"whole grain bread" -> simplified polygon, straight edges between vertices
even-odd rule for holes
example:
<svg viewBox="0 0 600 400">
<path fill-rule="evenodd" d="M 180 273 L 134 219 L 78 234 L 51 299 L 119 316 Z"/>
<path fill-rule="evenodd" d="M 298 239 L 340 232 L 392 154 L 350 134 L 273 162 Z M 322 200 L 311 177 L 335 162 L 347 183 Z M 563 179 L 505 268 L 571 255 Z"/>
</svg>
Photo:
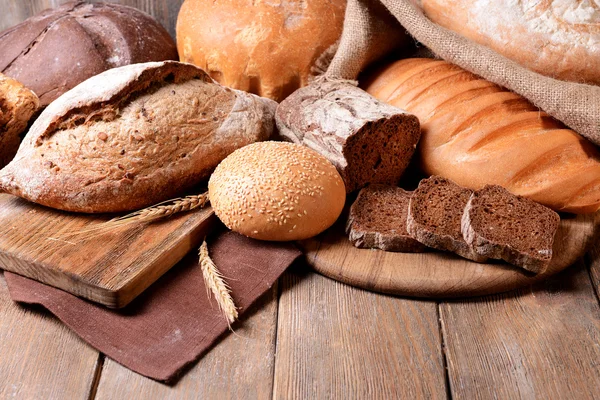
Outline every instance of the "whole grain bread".
<svg viewBox="0 0 600 400">
<path fill-rule="evenodd" d="M 409 201 L 412 193 L 395 186 L 380 185 L 376 184 L 367 186 L 361 190 L 351 207 L 346 227 L 346 232 L 349 236 L 349 240 L 358 248 L 376 248 L 387 251 L 404 252 L 423 252 L 427 247 L 411 237 L 407 231 L 407 216 Z"/>
<path fill-rule="evenodd" d="M 30 120 L 38 109 L 40 104 L 37 96 L 30 90 L 26 88 L 20 83 L 0 73 L 0 168 L 4 167 L 14 156 L 20 144 L 21 139 L 20 135 L 26 128 Z"/>
<path fill-rule="evenodd" d="M 268 139 L 273 132 L 276 102 L 222 86 L 215 82 L 202 70 L 192 65 L 175 62 L 158 62 L 132 65 L 109 70 L 84 82 L 51 103 L 32 126 L 14 160 L 0 172 L 0 189 L 34 202 L 63 210 L 89 213 L 126 211 L 141 208 L 177 196 L 206 179 L 219 162 L 236 149 L 254 142 Z"/>
<path fill-rule="evenodd" d="M 335 165 L 343 179 L 348 193 L 358 190 L 370 183 L 396 185 L 412 157 L 421 134 L 418 119 L 410 113 L 379 101 L 362 90 L 346 82 L 318 81 L 298 90 L 281 102 L 277 109 L 276 120 L 279 133 L 284 139 L 310 147 L 326 157 Z"/>
<path fill-rule="evenodd" d="M 108 69 L 136 63 L 178 59 L 175 43 L 167 31 L 150 16 L 137 9 L 118 4 L 72 1 L 55 8 L 47 10 L 26 20 L 19 24 L 0 33 L 0 71 L 19 81 L 39 95 L 42 107 L 47 105 L 62 94 L 83 81 Z"/>
<path fill-rule="evenodd" d="M 500 186 L 494 185 L 487 185 L 483 189 L 473 192 L 465 208 L 462 219 L 462 231 L 466 242 L 473 248 L 476 253 L 490 258 L 501 259 L 535 273 L 544 272 L 551 261 L 554 238 L 560 221 L 559 214 L 540 204 L 520 196 L 515 196 Z"/>
<path fill-rule="evenodd" d="M 472 194 L 471 190 L 462 187 L 447 179 L 437 176 L 433 176 L 427 179 L 422 180 L 410 199 L 407 220 L 407 231 L 415 239 L 429 247 L 453 252 L 465 258 L 478 262 L 485 262 L 487 257 L 476 253 L 466 242 L 461 231 L 461 222 L 464 209 Z"/>
</svg>

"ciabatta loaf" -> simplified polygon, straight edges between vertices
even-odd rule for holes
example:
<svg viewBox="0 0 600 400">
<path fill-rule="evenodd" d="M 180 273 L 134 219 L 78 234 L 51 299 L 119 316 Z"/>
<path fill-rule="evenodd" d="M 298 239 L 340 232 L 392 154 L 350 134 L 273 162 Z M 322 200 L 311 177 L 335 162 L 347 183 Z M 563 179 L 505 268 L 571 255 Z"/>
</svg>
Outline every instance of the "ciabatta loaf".
<svg viewBox="0 0 600 400">
<path fill-rule="evenodd" d="M 429 175 L 440 175 L 468 188 L 478 189 L 488 184 L 497 184 L 518 195 L 522 195 L 558 211 L 577 213 L 596 212 L 600 207 L 600 154 L 595 146 L 579 135 L 534 106 L 522 97 L 444 61 L 428 59 L 407 59 L 390 64 L 375 73 L 362 84 L 372 96 L 415 114 L 421 122 L 422 135 L 418 150 L 422 169 Z"/>
<path fill-rule="evenodd" d="M 160 62 L 131 65 L 107 71 L 84 82 L 54 101 L 38 118 L 26 136 L 14 160 L 0 172 L 0 189 L 34 202 L 62 210 L 91 213 L 124 211 L 141 208 L 177 196 L 207 178 L 220 161 L 236 149 L 251 143 L 267 139 L 273 131 L 276 102 L 246 93 L 226 88 L 216 83 L 202 70 L 192 65 L 173 62 Z"/>
<path fill-rule="evenodd" d="M 472 0 L 421 0 L 420 2 L 425 13 L 433 22 L 486 46 L 526 67 L 542 74 L 565 80 L 600 84 L 600 5 L 599 1 L 532 0 L 510 1 Z"/>
</svg>

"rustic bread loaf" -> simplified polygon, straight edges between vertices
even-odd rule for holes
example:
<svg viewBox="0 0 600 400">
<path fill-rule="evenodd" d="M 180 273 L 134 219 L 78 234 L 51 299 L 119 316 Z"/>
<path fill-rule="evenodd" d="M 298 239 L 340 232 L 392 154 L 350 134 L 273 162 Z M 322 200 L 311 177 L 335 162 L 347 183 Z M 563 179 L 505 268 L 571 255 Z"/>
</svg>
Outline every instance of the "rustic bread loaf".
<svg viewBox="0 0 600 400">
<path fill-rule="evenodd" d="M 444 61 L 427 59 L 406 59 L 388 65 L 373 74 L 362 84 L 369 93 L 381 100 L 414 113 L 421 120 L 422 136 L 418 150 L 420 164 L 424 172 L 430 175 L 440 175 L 470 189 L 478 189 L 488 184 L 499 184 L 515 194 L 524 196 L 558 211 L 581 213 L 596 212 L 600 207 L 600 153 L 592 144 L 521 97 Z"/>
<path fill-rule="evenodd" d="M 116 4 L 95 3 L 91 4 L 78 1 L 65 4 L 53 10 L 47 10 L 15 26 L 0 33 L 0 72 L 16 79 L 35 92 L 39 96 L 42 106 L 45 106 L 65 92 L 86 79 L 108 69 L 125 65 L 150 61 L 177 60 L 177 53 L 175 43 L 166 30 L 157 22 L 148 15 L 136 9 Z"/>
<path fill-rule="evenodd" d="M 26 136 L 14 160 L 0 172 L 0 189 L 40 204 L 64 210 L 90 213 L 115 212 L 138 209 L 176 196 L 206 179 L 219 162 L 236 149 L 253 142 L 267 139 L 273 133 L 276 102 L 243 92 L 222 87 L 196 66 L 175 62 L 159 62 L 132 65 L 109 70 L 84 82 L 51 103 L 35 122 Z"/>
<path fill-rule="evenodd" d="M 360 190 L 357 198 L 351 207 L 346 227 L 346 232 L 349 236 L 349 240 L 358 248 L 377 248 L 385 251 L 406 252 L 421 252 L 427 249 L 424 245 L 411 237 L 407 231 L 407 216 L 409 201 L 412 193 L 395 186 L 379 185 L 370 185 Z"/>
<path fill-rule="evenodd" d="M 552 248 L 555 236 L 560 220 L 558 214 L 546 207 L 523 197 L 514 195 L 498 185 L 489 185 L 472 194 L 465 208 L 462 219 L 462 230 L 465 240 L 477 254 L 496 259 L 501 259 L 535 273 L 544 272 L 552 259 Z"/>
<path fill-rule="evenodd" d="M 264 142 L 252 144 L 237 150 L 221 162 L 211 176 L 209 183 L 209 196 L 214 212 L 226 226 L 234 231 L 256 239 L 274 241 L 286 241 L 306 239 L 317 235 L 332 225 L 338 218 L 344 206 L 346 195 L 343 182 L 335 168 L 327 159 L 309 148 L 296 144 L 281 142 Z"/>
<path fill-rule="evenodd" d="M 333 56 L 332 47 L 340 37 L 343 25 L 346 0 L 332 0 L 328 1 L 314 0 L 273 2 L 242 0 L 224 0 L 216 2 L 211 0 L 186 0 L 181 7 L 177 22 L 177 42 L 181 61 L 193 63 L 204 69 L 216 80 L 224 85 L 281 101 L 299 87 L 306 85 L 320 63 Z"/>
<path fill-rule="evenodd" d="M 478 262 L 485 262 L 487 257 L 477 254 L 464 239 L 461 228 L 461 222 L 464 209 L 473 191 L 462 187 L 447 179 L 437 176 L 433 176 L 427 179 L 422 180 L 410 199 L 407 217 L 407 231 L 413 238 L 430 247 L 441 250 L 451 251 L 465 258 Z"/>
<path fill-rule="evenodd" d="M 525 0 L 519 2 L 480 0 L 420 0 L 424 12 L 433 22 L 458 33 L 478 43 L 486 46 L 526 67 L 542 74 L 565 80 L 600 84 L 600 5 L 597 1 Z"/>
<path fill-rule="evenodd" d="M 21 140 L 20 135 L 26 128 L 28 123 L 39 107 L 39 100 L 35 94 L 20 83 L 0 73 L 0 168 L 4 167 L 14 156 L 17 151 Z"/>
<path fill-rule="evenodd" d="M 330 82 L 325 81 L 314 83 L 298 90 L 278 105 L 276 116 L 276 121 L 279 133 L 284 139 L 310 147 L 323 155 L 333 163 L 341 174 L 348 192 L 352 192 L 361 188 L 370 183 L 396 184 L 407 167 L 414 152 L 420 136 L 419 122 L 415 116 L 395 107 L 382 103 L 355 86 L 341 82 Z"/>
</svg>

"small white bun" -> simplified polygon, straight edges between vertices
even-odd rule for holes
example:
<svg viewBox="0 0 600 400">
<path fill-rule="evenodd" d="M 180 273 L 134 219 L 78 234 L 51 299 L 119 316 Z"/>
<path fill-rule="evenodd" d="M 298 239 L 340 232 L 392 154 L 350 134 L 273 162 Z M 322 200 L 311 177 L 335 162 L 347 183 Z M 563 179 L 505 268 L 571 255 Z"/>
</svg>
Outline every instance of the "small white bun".
<svg viewBox="0 0 600 400">
<path fill-rule="evenodd" d="M 344 183 L 336 169 L 327 159 L 311 149 L 297 144 L 282 142 L 259 142 L 238 149 L 222 161 L 211 176 L 208 187 L 211 204 L 216 214 L 229 229 L 255 239 L 274 241 L 289 241 L 310 238 L 320 233 L 332 225 L 340 215 L 344 206 L 346 195 Z"/>
</svg>

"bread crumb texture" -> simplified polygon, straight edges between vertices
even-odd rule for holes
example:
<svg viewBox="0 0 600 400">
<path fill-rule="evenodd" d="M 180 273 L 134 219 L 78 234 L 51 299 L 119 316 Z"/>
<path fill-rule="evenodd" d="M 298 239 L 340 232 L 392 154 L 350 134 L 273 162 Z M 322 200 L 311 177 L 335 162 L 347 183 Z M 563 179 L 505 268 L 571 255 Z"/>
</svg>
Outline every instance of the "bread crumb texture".
<svg viewBox="0 0 600 400">
<path fill-rule="evenodd" d="M 216 214 L 226 226 L 234 231 L 256 239 L 278 241 L 299 240 L 317 235 L 333 224 L 341 214 L 345 201 L 345 189 L 343 181 L 335 168 L 327 159 L 316 152 L 301 145 L 281 142 L 263 142 L 249 145 L 234 152 L 218 165 L 209 182 L 209 194 L 213 208 Z"/>
</svg>

